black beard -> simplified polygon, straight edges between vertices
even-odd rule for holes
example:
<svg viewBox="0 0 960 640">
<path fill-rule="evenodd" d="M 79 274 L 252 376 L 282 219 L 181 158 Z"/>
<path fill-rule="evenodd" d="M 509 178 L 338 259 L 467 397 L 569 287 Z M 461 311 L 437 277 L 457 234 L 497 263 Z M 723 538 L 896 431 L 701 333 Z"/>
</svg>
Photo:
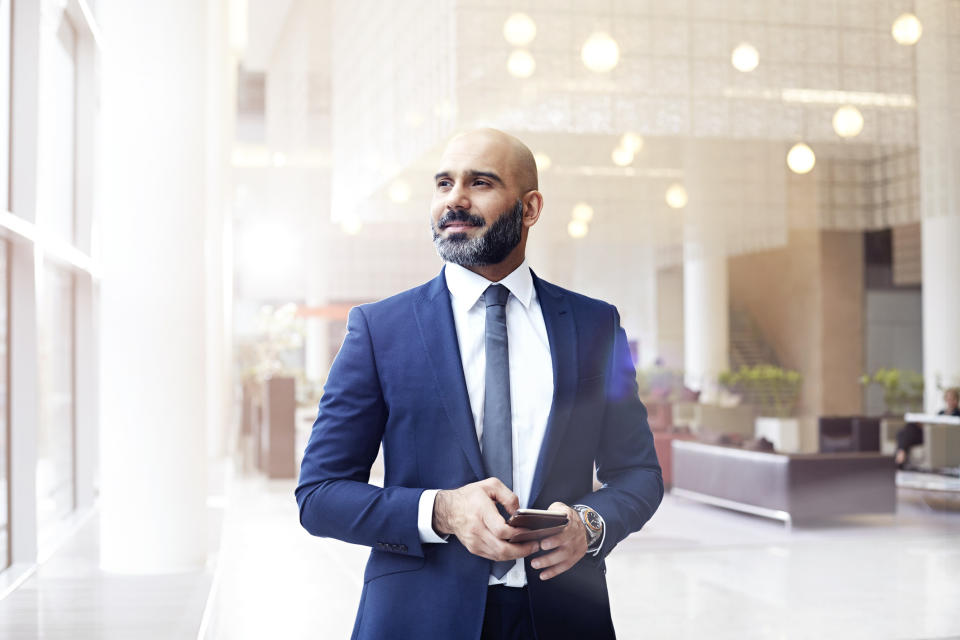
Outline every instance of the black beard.
<svg viewBox="0 0 960 640">
<path fill-rule="evenodd" d="M 522 219 L 523 205 L 519 198 L 515 207 L 502 213 L 484 234 L 471 238 L 464 232 L 453 233 L 445 238 L 441 237 L 438 230 L 452 222 L 464 222 L 479 227 L 486 226 L 483 218 L 469 213 L 464 210 L 452 210 L 445 213 L 436 224 L 431 222 L 434 244 L 439 255 L 444 261 L 467 267 L 497 264 L 505 260 L 521 240 L 523 226 Z"/>
</svg>

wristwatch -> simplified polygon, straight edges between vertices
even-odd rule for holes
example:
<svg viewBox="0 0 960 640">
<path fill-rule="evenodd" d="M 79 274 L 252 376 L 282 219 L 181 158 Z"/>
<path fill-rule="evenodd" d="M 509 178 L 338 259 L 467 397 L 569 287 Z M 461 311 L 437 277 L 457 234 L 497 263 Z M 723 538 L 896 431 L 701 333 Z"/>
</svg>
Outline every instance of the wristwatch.
<svg viewBox="0 0 960 640">
<path fill-rule="evenodd" d="M 599 546 L 602 541 L 604 532 L 604 522 L 602 517 L 594 510 L 588 506 L 584 505 L 573 505 L 573 509 L 577 512 L 581 520 L 585 526 L 588 545 L 588 551 L 593 551 Z"/>
</svg>

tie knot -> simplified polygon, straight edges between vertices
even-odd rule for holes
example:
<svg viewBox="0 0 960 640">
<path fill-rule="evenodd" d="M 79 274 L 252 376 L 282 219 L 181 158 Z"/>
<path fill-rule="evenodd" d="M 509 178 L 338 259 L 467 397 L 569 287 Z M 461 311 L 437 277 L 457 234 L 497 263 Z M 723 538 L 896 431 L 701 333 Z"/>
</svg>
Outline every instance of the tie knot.
<svg viewBox="0 0 960 640">
<path fill-rule="evenodd" d="M 499 284 L 492 284 L 484 291 L 484 300 L 486 307 L 495 306 L 505 306 L 510 292 L 507 288 Z"/>
</svg>

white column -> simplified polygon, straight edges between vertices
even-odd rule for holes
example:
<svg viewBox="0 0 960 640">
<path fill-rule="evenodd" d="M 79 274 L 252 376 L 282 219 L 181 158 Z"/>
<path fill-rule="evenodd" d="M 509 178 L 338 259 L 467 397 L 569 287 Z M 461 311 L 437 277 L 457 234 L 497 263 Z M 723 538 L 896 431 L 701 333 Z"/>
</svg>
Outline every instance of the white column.
<svg viewBox="0 0 960 640">
<path fill-rule="evenodd" d="M 727 256 L 727 237 L 731 211 L 746 204 L 729 192 L 729 183 L 737 177 L 730 174 L 731 148 L 725 143 L 699 141 L 687 138 L 684 144 L 684 186 L 690 198 L 682 212 L 684 222 L 683 275 L 684 374 L 686 386 L 701 391 L 701 400 L 709 400 L 717 392 L 717 376 L 729 367 L 729 302 Z M 747 166 L 745 162 L 737 166 Z"/>
<path fill-rule="evenodd" d="M 685 382 L 688 387 L 704 392 L 707 396 L 716 391 L 717 375 L 729 367 L 728 353 L 729 347 L 729 315 L 727 257 L 722 251 L 705 249 L 700 243 L 688 242 L 684 248 L 683 291 L 684 347 Z"/>
<path fill-rule="evenodd" d="M 206 4 L 190 0 L 153 2 L 99 0 L 97 6 L 106 43 L 102 61 L 102 126 L 99 200 L 102 219 L 99 257 L 102 273 L 100 297 L 101 345 L 101 568 L 126 573 L 164 573 L 202 568 L 206 560 L 206 535 L 205 260 L 205 186 Z"/>
<path fill-rule="evenodd" d="M 945 0 L 917 0 L 916 12 L 923 22 L 923 34 L 916 46 L 917 112 L 920 170 L 920 195 L 922 216 L 922 274 L 923 362 L 925 382 L 925 411 L 935 412 L 943 407 L 942 392 L 937 388 L 938 384 L 946 387 L 960 384 L 960 297 L 957 292 L 960 279 L 960 133 L 956 125 L 960 117 L 960 77 L 951 42 L 960 39 L 960 25 Z"/>
<path fill-rule="evenodd" d="M 667 368 L 681 370 L 684 366 L 683 269 L 682 265 L 658 269 L 656 273 L 655 294 L 654 300 L 656 312 L 657 344 L 656 357 L 660 359 Z"/>
<path fill-rule="evenodd" d="M 922 279 L 923 356 L 925 383 L 925 411 L 935 413 L 943 408 L 942 391 L 936 388 L 938 382 L 944 387 L 960 385 L 960 297 L 958 290 L 958 279 L 960 275 L 960 214 L 926 219 L 922 222 Z"/>
</svg>

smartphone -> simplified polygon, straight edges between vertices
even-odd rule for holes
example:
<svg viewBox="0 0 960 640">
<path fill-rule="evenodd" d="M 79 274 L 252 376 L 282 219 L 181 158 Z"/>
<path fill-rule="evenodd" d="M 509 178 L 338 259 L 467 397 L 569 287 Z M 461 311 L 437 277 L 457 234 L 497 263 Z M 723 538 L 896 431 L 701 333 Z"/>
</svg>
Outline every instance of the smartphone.
<svg viewBox="0 0 960 640">
<path fill-rule="evenodd" d="M 530 530 L 516 535 L 509 539 L 508 542 L 523 542 L 537 540 L 559 533 L 568 523 L 567 513 L 562 511 L 555 511 L 536 509 L 520 509 L 511 516 L 507 523 L 511 526 Z"/>
</svg>

